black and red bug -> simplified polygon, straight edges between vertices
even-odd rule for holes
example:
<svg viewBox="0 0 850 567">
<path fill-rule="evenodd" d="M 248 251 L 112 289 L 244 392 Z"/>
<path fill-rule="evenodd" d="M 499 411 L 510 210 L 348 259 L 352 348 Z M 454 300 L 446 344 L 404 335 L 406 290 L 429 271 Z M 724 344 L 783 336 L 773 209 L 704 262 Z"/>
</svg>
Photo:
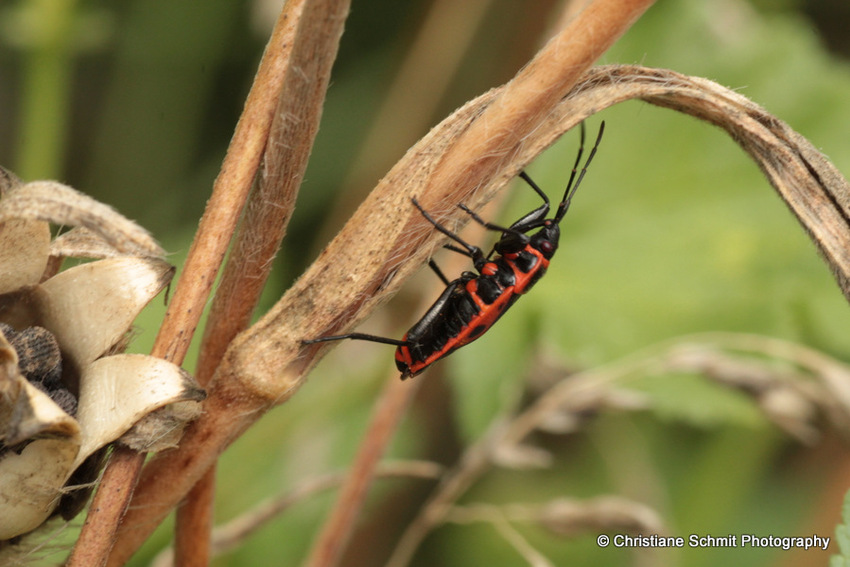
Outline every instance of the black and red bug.
<svg viewBox="0 0 850 567">
<path fill-rule="evenodd" d="M 600 143 L 604 129 L 604 121 L 600 126 L 596 141 L 580 171 L 579 166 L 584 151 L 585 131 L 582 122 L 580 147 L 563 198 L 551 220 L 546 218 L 550 208 L 550 202 L 546 194 L 523 172 L 518 175 L 543 199 L 544 203 L 508 227 L 499 226 L 485 221 L 463 204 L 457 205 L 476 222 L 490 230 L 501 232 L 501 237 L 486 256 L 479 247 L 469 244 L 438 222 L 413 198 L 412 203 L 434 227 L 461 246 L 446 245 L 446 248 L 470 257 L 477 272 L 466 271 L 450 282 L 431 259 L 429 265 L 446 285 L 446 289 L 424 315 L 400 340 L 361 333 L 352 333 L 303 340 L 302 345 L 346 339 L 364 340 L 397 346 L 395 358 L 402 379 L 417 375 L 432 364 L 483 335 L 521 295 L 526 293 L 544 275 L 559 244 L 561 221 L 567 212 L 573 196 L 580 185 Z M 536 233 L 529 235 L 530 231 L 540 228 Z"/>
</svg>

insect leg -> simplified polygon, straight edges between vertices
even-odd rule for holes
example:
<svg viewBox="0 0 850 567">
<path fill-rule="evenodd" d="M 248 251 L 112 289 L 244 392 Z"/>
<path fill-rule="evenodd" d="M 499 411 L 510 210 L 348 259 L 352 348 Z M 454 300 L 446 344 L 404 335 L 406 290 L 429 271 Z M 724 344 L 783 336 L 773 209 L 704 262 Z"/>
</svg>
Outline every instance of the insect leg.
<svg viewBox="0 0 850 567">
<path fill-rule="evenodd" d="M 548 197 L 536 183 L 529 177 L 525 171 L 519 172 L 519 177 L 525 181 L 544 201 L 548 206 L 549 202 Z"/>
<path fill-rule="evenodd" d="M 447 244 L 442 247 L 444 248 L 469 257 L 470 255 L 468 251 L 464 249 L 450 244 Z"/>
<path fill-rule="evenodd" d="M 564 217 L 569 207 L 572 198 L 582 181 L 586 173 L 588 168 L 596 153 L 604 132 L 605 122 L 603 121 L 600 126 L 597 138 L 584 165 L 576 178 L 578 167 L 583 153 L 585 133 L 584 124 L 582 121 L 580 148 L 566 188 L 562 202 L 559 205 L 553 221 L 557 223 Z M 575 185 L 572 184 L 575 179 Z"/>
<path fill-rule="evenodd" d="M 437 230 L 452 239 L 463 247 L 466 251 L 467 255 L 471 257 L 474 262 L 485 259 L 482 251 L 479 247 L 471 245 L 466 242 L 457 235 L 443 226 L 427 213 L 418 202 L 415 198 L 411 198 L 412 202 L 421 213 L 425 219 L 429 221 Z"/>
<path fill-rule="evenodd" d="M 441 280 L 446 286 L 450 285 L 450 281 L 449 281 L 433 259 L 429 259 L 428 264 L 435 273 Z M 456 251 L 460 251 L 461 253 L 466 254 L 466 252 L 460 249 L 456 249 Z"/>
<path fill-rule="evenodd" d="M 525 237 L 524 233 L 513 228 L 504 227 L 485 221 L 476 213 L 463 204 L 459 204 L 458 206 L 472 217 L 472 219 L 489 230 L 491 230 L 516 235 L 514 236 Z"/>
<path fill-rule="evenodd" d="M 342 335 L 327 336 L 314 339 L 309 339 L 301 340 L 301 345 L 308 345 L 318 343 L 348 339 L 361 340 L 399 346 L 409 346 L 411 342 L 407 341 L 394 339 L 361 333 L 350 333 Z"/>
<path fill-rule="evenodd" d="M 543 199 L 544 203 L 511 225 L 512 230 L 524 233 L 537 227 L 542 226 L 544 220 L 550 209 L 550 202 L 547 196 L 537 184 L 523 171 L 518 175 Z"/>
</svg>

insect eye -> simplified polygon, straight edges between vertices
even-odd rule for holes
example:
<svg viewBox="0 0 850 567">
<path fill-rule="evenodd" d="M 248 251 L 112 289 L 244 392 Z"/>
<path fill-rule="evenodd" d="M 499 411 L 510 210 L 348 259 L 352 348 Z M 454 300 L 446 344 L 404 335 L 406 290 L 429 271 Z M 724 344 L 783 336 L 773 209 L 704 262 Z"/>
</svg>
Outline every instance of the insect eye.
<svg viewBox="0 0 850 567">
<path fill-rule="evenodd" d="M 546 253 L 550 253 L 554 251 L 554 246 L 552 242 L 548 240 L 543 240 L 542 242 L 541 240 L 539 247 L 542 252 Z"/>
</svg>

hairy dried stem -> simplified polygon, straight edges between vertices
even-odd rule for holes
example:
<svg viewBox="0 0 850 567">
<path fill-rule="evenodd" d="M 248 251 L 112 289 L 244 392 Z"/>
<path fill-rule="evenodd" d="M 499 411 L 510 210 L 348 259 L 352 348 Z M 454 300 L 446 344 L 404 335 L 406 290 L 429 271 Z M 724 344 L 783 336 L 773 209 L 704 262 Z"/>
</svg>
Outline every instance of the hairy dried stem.
<svg viewBox="0 0 850 567">
<path fill-rule="evenodd" d="M 287 2 L 279 19 L 287 23 L 286 56 L 287 61 L 281 94 L 262 162 L 263 166 L 256 189 L 250 198 L 208 317 L 197 368 L 197 379 L 202 386 L 209 382 L 228 345 L 236 335 L 247 327 L 267 279 L 274 259 L 294 209 L 295 201 L 318 129 L 332 66 L 336 56 L 344 22 L 349 8 L 348 0 L 314 1 L 300 0 Z M 176 564 L 187 567 L 208 565 L 215 472 L 213 467 L 194 488 L 177 512 L 176 543 Z"/>
</svg>

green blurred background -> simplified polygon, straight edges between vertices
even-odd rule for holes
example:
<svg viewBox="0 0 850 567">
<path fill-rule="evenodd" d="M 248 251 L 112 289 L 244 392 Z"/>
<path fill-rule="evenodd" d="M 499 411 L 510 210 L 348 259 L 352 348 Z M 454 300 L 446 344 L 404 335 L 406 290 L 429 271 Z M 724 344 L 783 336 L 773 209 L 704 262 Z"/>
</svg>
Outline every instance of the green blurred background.
<svg viewBox="0 0 850 567">
<path fill-rule="evenodd" d="M 547 277 L 484 338 L 422 376 L 424 386 L 393 446 L 392 456 L 424 458 L 450 464 L 495 416 L 518 405 L 532 358 L 541 351 L 573 367 L 595 367 L 667 338 L 703 331 L 751 332 L 792 340 L 850 360 L 850 309 L 810 241 L 748 157 L 722 131 L 674 112 L 631 101 L 589 119 L 590 132 L 606 119 L 606 138 L 563 227 L 562 247 Z M 243 103 L 277 9 L 272 1 L 28 0 L 0 3 L 0 162 L 26 179 L 56 178 L 114 206 L 152 231 L 180 267 Z M 830 431 L 812 448 L 794 442 L 770 424 L 742 396 L 685 376 L 634 386 L 654 391 L 666 411 L 602 414 L 578 435 L 537 439 L 557 455 L 552 468 L 528 472 L 494 470 L 462 500 L 467 503 L 542 503 L 556 498 L 619 494 L 659 507 L 673 534 L 833 535 L 848 472 L 846 449 Z M 559 1 L 353 1 L 317 140 L 293 221 L 263 302 L 265 311 L 335 233 L 349 211 L 416 139 L 464 101 L 509 79 L 540 45 L 562 9 Z M 845 173 L 850 172 L 850 7 L 845 0 L 660 0 L 601 61 L 664 67 L 714 80 L 754 100 L 812 141 Z M 220 466 L 217 517 L 222 522 L 313 475 L 341 469 L 349 464 L 382 383 L 391 373 L 392 350 L 382 345 L 345 344 L 328 356 L 294 400 L 268 415 L 227 453 Z M 523 535 L 556 564 L 631 565 L 823 565 L 837 547 L 824 554 L 770 550 L 687 550 L 650 559 L 596 546 L 594 533 L 563 540 L 533 526 L 517 525 Z M 402 528 L 432 487 L 427 481 L 379 481 L 344 565 L 382 565 Z M 216 559 L 216 566 L 298 564 L 333 500 L 326 494 L 299 504 L 233 552 Z M 414 565 L 527 565 L 489 524 L 444 526 L 427 539 Z M 438 295 L 440 282 L 424 271 L 360 330 L 398 336 L 419 316 L 412 310 L 420 293 Z M 532 177 L 552 195 L 559 195 L 573 159 L 577 138 L 570 133 L 529 167 Z M 164 308 L 158 299 L 139 320 L 138 352 L 148 351 Z M 508 223 L 537 205 L 533 193 L 521 188 L 510 195 L 499 218 Z M 146 565 L 171 536 L 166 525 L 131 564 Z M 49 563 L 62 557 L 48 549 L 41 552 Z M 61 537 L 72 540 L 79 518 Z"/>
</svg>

